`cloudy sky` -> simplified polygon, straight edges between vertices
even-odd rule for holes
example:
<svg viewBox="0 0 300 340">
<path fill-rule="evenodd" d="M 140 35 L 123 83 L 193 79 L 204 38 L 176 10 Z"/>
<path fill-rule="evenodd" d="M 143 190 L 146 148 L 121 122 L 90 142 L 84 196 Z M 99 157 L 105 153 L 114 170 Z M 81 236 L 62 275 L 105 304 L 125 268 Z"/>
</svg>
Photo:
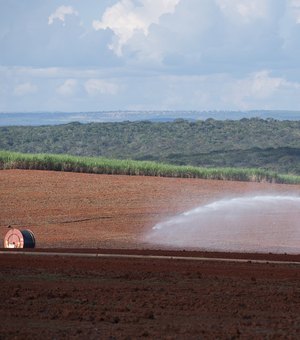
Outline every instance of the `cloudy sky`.
<svg viewBox="0 0 300 340">
<path fill-rule="evenodd" d="M 0 0 L 0 112 L 27 111 L 88 111 L 111 110 L 232 110 L 277 109 L 300 110 L 300 0 L 78 0 Z"/>
</svg>

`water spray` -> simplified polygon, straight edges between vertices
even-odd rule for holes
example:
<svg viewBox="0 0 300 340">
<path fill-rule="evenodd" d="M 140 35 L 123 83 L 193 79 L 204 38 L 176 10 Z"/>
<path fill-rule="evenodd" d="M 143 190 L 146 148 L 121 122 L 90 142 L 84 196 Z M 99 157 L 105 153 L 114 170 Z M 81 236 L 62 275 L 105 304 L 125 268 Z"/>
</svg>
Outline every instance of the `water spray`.
<svg viewBox="0 0 300 340">
<path fill-rule="evenodd" d="M 230 251 L 249 252 L 300 253 L 300 197 L 296 196 L 270 195 L 259 195 L 255 196 L 250 196 L 219 200 L 196 208 L 171 218 L 169 220 L 156 224 L 146 236 L 146 241 L 152 244 L 176 248 L 189 248 L 201 250 L 218 251 Z"/>
</svg>

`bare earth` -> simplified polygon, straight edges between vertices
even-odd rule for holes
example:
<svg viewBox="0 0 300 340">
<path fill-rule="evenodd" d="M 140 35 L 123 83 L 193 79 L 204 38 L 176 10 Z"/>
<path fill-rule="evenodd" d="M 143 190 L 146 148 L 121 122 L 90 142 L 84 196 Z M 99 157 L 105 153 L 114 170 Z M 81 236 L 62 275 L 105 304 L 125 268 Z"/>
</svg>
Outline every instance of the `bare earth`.
<svg viewBox="0 0 300 340">
<path fill-rule="evenodd" d="M 46 257 L 5 254 L 0 256 L 0 283 L 1 298 L 0 313 L 0 339 L 79 338 L 96 339 L 167 338 L 171 339 L 228 338 L 283 338 L 298 339 L 300 335 L 300 267 L 296 264 L 267 264 L 202 262 L 171 260 L 78 258 L 50 256 Z M 9 170 L 0 172 L 0 231 L 2 240 L 7 230 L 6 225 L 29 228 L 35 233 L 38 250 L 65 248 L 84 252 L 84 248 L 101 248 L 101 252 L 129 252 L 170 254 L 168 250 L 139 250 L 154 248 L 143 241 L 143 235 L 157 223 L 169 217 L 200 205 L 222 198 L 240 196 L 250 193 L 257 194 L 298 194 L 300 186 L 184 179 L 93 175 L 71 173 Z M 221 254 L 173 251 L 171 254 L 178 255 L 243 258 L 255 258 L 300 261 L 300 255 L 244 254 Z M 291 211 L 291 218 L 295 217 Z"/>
<path fill-rule="evenodd" d="M 300 186 L 279 185 L 263 183 L 253 183 L 191 179 L 182 179 L 150 177 L 102 175 L 40 171 L 29 171 L 12 170 L 0 172 L 0 204 L 1 208 L 0 223 L 1 239 L 5 234 L 7 225 L 30 228 L 35 234 L 38 248 L 51 248 L 56 247 L 71 248 L 149 248 L 150 244 L 143 244 L 143 235 L 157 223 L 165 219 L 203 204 L 209 203 L 225 197 L 234 197 L 249 194 L 299 194 Z M 299 217 L 299 211 L 292 211 L 284 218 L 292 220 Z M 289 224 L 288 220 L 282 223 Z M 283 234 L 285 229 L 283 224 Z"/>
</svg>

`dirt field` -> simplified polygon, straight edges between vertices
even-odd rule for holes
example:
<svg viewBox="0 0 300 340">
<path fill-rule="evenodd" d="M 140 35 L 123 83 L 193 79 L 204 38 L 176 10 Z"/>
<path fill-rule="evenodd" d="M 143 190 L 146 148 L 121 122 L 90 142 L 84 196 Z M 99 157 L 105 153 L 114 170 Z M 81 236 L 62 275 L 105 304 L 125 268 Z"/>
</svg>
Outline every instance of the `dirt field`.
<svg viewBox="0 0 300 340">
<path fill-rule="evenodd" d="M 274 265 L 202 262 L 194 262 L 162 260 L 115 259 L 18 256 L 12 255 L 1 255 L 0 260 L 1 303 L 0 308 L 0 339 L 59 339 L 63 338 L 92 339 L 134 339 L 147 337 L 151 339 L 229 339 L 233 338 L 264 339 L 300 339 L 300 317 L 299 313 L 300 297 L 300 272 L 299 265 Z"/>
<path fill-rule="evenodd" d="M 300 192 L 300 186 L 277 185 L 273 184 L 202 180 L 196 179 L 183 179 L 148 177 L 136 177 L 37 171 L 29 171 L 12 170 L 8 171 L 0 171 L 0 204 L 1 208 L 0 223 L 0 235 L 2 239 L 7 231 L 7 225 L 18 227 L 26 226 L 35 233 L 38 248 L 62 247 L 67 248 L 148 248 L 153 245 L 144 244 L 143 237 L 155 224 L 171 216 L 181 213 L 205 203 L 209 203 L 225 197 L 234 197 L 249 194 L 291 194 Z M 291 211 L 288 217 L 292 220 L 299 217 L 299 212 Z"/>
<path fill-rule="evenodd" d="M 197 261 L 63 257 L 53 256 L 46 257 L 5 254 L 0 256 L 0 290 L 1 294 L 0 315 L 0 339 L 59 339 L 63 338 L 112 339 L 131 339 L 147 337 L 153 339 L 204 339 L 211 338 L 300 339 L 300 267 L 296 264 L 273 264 L 202 262 Z M 232 197 L 252 193 L 288 194 L 299 193 L 300 186 L 161 178 L 93 175 L 54 172 L 22 171 L 0 171 L 0 213 L 1 239 L 6 234 L 8 224 L 17 227 L 27 226 L 36 234 L 38 250 L 66 248 L 83 252 L 88 248 L 101 248 L 101 252 L 117 252 L 112 248 L 122 248 L 119 252 L 240 258 L 257 258 L 271 260 L 283 260 L 300 261 L 300 255 L 244 254 L 223 254 L 142 250 L 152 246 L 141 241 L 144 233 L 161 220 L 200 205 L 225 197 Z"/>
</svg>

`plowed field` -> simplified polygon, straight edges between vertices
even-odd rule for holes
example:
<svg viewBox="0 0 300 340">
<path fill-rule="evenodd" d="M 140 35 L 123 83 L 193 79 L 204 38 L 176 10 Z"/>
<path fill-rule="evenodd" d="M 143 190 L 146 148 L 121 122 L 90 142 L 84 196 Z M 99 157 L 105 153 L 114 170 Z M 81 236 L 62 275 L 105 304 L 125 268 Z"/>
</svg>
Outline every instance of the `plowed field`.
<svg viewBox="0 0 300 340">
<path fill-rule="evenodd" d="M 293 194 L 300 192 L 300 186 L 277 185 L 273 184 L 220 181 L 150 177 L 102 175 L 40 171 L 29 171 L 11 170 L 0 172 L 0 199 L 1 213 L 0 217 L 1 237 L 7 232 L 7 225 L 18 227 L 26 226 L 35 233 L 38 248 L 50 248 L 54 247 L 75 248 L 81 247 L 88 248 L 149 248 L 150 244 L 144 244 L 143 237 L 155 224 L 174 215 L 204 204 L 216 201 L 220 198 L 242 196 L 248 194 Z M 299 216 L 299 212 L 291 211 L 288 217 L 292 220 Z"/>
<path fill-rule="evenodd" d="M 165 339 L 237 338 L 262 339 L 285 338 L 296 339 L 300 338 L 300 268 L 298 264 L 283 264 L 231 263 L 152 259 L 102 258 L 92 258 L 53 256 L 48 257 L 5 254 L 0 256 L 0 290 L 1 294 L 0 315 L 0 339 L 59 339 L 63 338 L 110 339 L 134 339 L 138 338 Z M 139 251 L 153 246 L 143 241 L 143 235 L 157 223 L 169 217 L 200 205 L 226 197 L 234 197 L 249 194 L 299 194 L 300 186 L 277 185 L 262 183 L 250 183 L 161 178 L 93 175 L 69 173 L 13 170 L 0 172 L 0 214 L 1 237 L 7 232 L 7 225 L 18 227 L 26 226 L 35 233 L 38 249 L 53 248 L 66 248 L 83 253 L 85 248 L 103 248 L 102 252 L 116 251 L 112 248 L 121 248 L 123 253 L 158 253 L 153 250 Z M 244 254 L 212 254 L 185 252 L 170 252 L 163 248 L 159 254 L 240 258 L 252 258 L 299 261 L 300 255 Z M 291 218 L 296 216 L 291 211 Z"/>
</svg>

